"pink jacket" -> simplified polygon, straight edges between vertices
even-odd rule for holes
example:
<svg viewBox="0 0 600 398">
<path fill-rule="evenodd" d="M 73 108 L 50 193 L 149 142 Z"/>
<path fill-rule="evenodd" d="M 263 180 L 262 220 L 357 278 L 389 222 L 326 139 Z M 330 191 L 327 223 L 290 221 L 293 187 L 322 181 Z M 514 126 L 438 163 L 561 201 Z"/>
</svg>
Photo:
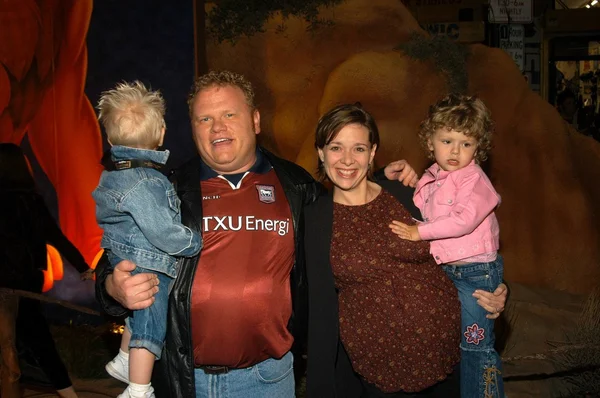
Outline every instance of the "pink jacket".
<svg viewBox="0 0 600 398">
<path fill-rule="evenodd" d="M 443 264 L 486 253 L 493 253 L 499 249 L 499 225 L 493 210 L 500 204 L 500 197 L 479 165 L 472 161 L 468 166 L 452 172 L 444 171 L 436 163 L 429 168 L 418 182 L 413 199 L 416 206 L 420 209 L 424 221 L 418 225 L 418 230 L 422 239 L 431 241 L 430 252 L 438 264 Z"/>
</svg>

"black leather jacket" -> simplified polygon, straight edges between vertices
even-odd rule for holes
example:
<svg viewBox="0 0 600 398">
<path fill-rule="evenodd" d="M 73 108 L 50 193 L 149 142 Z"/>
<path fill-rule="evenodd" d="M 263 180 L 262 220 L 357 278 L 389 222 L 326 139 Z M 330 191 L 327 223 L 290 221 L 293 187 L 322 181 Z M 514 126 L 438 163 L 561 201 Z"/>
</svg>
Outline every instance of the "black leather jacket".
<svg viewBox="0 0 600 398">
<path fill-rule="evenodd" d="M 190 303 L 192 284 L 199 255 L 193 258 L 183 259 L 170 296 L 166 341 L 161 360 L 157 361 L 154 369 L 153 382 L 157 397 L 176 397 L 187 398 L 195 396 L 194 365 L 190 313 Z M 293 221 L 295 242 L 295 262 L 290 276 L 293 311 L 288 327 L 295 339 L 294 350 L 301 348 L 306 338 L 307 312 L 307 286 L 303 243 L 304 231 L 303 211 L 304 205 L 313 202 L 323 189 L 305 170 L 293 163 L 280 158 L 262 148 L 260 148 L 273 167 L 280 181 L 291 209 Z M 197 231 L 201 231 L 202 219 L 202 194 L 200 190 L 200 158 L 194 158 L 174 173 L 172 179 L 176 186 L 181 202 L 182 223 Z M 124 316 L 128 312 L 106 293 L 104 282 L 111 271 L 107 268 L 107 261 L 101 261 L 97 268 L 96 296 L 105 311 L 111 316 Z"/>
</svg>

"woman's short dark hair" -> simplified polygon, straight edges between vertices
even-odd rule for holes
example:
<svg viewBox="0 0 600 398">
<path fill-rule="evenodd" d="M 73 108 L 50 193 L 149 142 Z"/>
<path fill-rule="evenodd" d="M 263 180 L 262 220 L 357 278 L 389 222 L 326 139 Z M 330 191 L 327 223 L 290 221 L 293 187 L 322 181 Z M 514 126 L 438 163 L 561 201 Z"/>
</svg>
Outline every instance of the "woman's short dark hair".
<svg viewBox="0 0 600 398">
<path fill-rule="evenodd" d="M 368 132 L 369 143 L 378 147 L 380 141 L 378 129 L 375 121 L 372 115 L 363 108 L 361 104 L 359 102 L 352 104 L 345 104 L 339 105 L 329 111 L 320 118 L 317 125 L 315 139 L 315 149 L 322 149 L 332 141 L 336 137 L 340 130 L 349 125 L 355 124 L 365 127 Z M 323 163 L 320 158 L 318 160 L 317 173 L 321 181 L 328 179 L 323 168 Z"/>
<path fill-rule="evenodd" d="M 23 191 L 35 191 L 35 183 L 28 164 L 24 154 L 20 147 L 12 143 L 0 143 L 0 189 L 8 191 L 16 190 Z"/>
</svg>

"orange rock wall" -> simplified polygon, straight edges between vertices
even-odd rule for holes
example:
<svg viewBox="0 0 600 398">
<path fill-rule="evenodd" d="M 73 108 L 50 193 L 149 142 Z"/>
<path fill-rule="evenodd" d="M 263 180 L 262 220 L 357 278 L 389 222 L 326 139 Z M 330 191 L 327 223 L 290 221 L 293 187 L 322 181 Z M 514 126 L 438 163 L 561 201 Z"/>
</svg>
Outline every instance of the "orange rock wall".
<svg viewBox="0 0 600 398">
<path fill-rule="evenodd" d="M 428 107 L 446 92 L 445 78 L 435 72 L 432 64 L 414 61 L 393 48 L 407 40 L 410 33 L 421 28 L 399 0 L 349 0 L 335 8 L 322 10 L 322 16 L 333 20 L 335 25 L 306 33 L 304 22 L 298 19 L 283 21 L 278 16 L 268 22 L 265 33 L 239 40 L 236 45 L 207 43 L 209 67 L 213 69 L 229 69 L 246 74 L 255 84 L 262 117 L 263 143 L 280 154 L 314 172 L 317 157 L 313 148 L 313 134 L 319 116 L 338 103 L 359 101 L 375 116 L 380 128 L 382 143 L 376 159 L 380 166 L 394 159 L 407 159 L 420 172 L 429 164 L 416 138 L 418 124 L 425 117 Z M 551 105 L 529 90 L 513 61 L 503 51 L 473 44 L 468 62 L 469 93 L 479 95 L 491 109 L 497 127 L 491 159 L 484 165 L 504 201 L 497 212 L 501 227 L 501 252 L 505 258 L 506 280 L 578 293 L 589 291 L 600 283 L 600 256 L 598 211 L 600 207 L 600 189 L 597 185 L 600 175 L 600 144 L 569 129 Z"/>
</svg>

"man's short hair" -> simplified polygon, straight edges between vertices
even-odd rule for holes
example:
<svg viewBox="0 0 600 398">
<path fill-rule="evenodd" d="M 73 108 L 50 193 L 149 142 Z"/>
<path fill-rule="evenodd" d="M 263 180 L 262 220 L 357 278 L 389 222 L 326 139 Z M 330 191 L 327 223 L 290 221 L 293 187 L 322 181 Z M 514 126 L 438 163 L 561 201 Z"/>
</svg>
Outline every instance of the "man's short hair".
<svg viewBox="0 0 600 398">
<path fill-rule="evenodd" d="M 429 150 L 428 143 L 436 131 L 440 129 L 454 130 L 474 139 L 477 141 L 477 147 L 475 155 L 475 159 L 478 163 L 486 160 L 488 153 L 491 149 L 491 140 L 494 128 L 494 124 L 491 118 L 490 112 L 482 100 L 473 96 L 450 94 L 440 100 L 429 108 L 429 112 L 427 118 L 421 122 L 418 136 L 421 144 L 428 153 L 430 159 L 435 160 L 433 152 Z"/>
<path fill-rule="evenodd" d="M 252 84 L 241 74 L 225 70 L 221 71 L 210 71 L 196 79 L 192 87 L 188 96 L 188 103 L 190 118 L 192 115 L 193 109 L 192 109 L 194 100 L 196 96 L 200 91 L 213 87 L 221 87 L 232 86 L 237 87 L 242 90 L 246 101 L 251 110 L 255 110 L 255 105 L 254 98 L 255 96 Z"/>
<path fill-rule="evenodd" d="M 155 149 L 160 142 L 162 130 L 165 126 L 164 118 L 165 110 L 165 102 L 159 91 L 148 90 L 141 81 L 121 82 L 113 89 L 103 92 L 98 103 L 99 119 L 102 123 L 111 144 L 146 149 Z"/>
</svg>

